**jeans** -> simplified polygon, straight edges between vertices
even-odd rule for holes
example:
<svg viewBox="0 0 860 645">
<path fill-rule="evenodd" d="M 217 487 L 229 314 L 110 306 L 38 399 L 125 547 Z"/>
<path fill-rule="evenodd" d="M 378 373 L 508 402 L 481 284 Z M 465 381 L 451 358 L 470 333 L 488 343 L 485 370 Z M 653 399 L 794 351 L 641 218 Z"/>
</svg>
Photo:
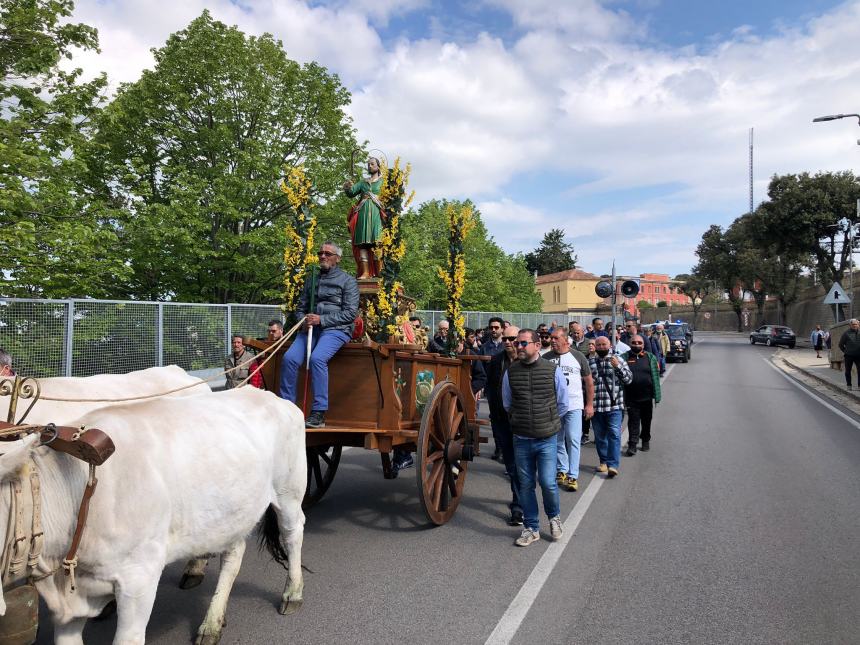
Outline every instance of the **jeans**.
<svg viewBox="0 0 860 645">
<path fill-rule="evenodd" d="M 340 330 L 324 330 L 320 333 L 319 327 L 315 325 L 312 340 L 312 350 L 310 360 L 310 372 L 314 398 L 311 410 L 323 412 L 328 411 L 328 362 L 334 355 L 351 337 L 347 332 Z M 299 333 L 285 355 L 281 365 L 280 393 L 281 397 L 296 403 L 296 391 L 299 368 L 305 364 L 307 345 L 307 332 Z"/>
<path fill-rule="evenodd" d="M 618 468 L 620 463 L 622 410 L 613 410 L 608 412 L 595 412 L 592 421 L 595 439 L 595 444 L 601 464 L 605 464 L 610 467 Z"/>
<path fill-rule="evenodd" d="M 523 510 L 524 526 L 534 531 L 539 531 L 539 514 L 535 490 L 536 482 L 540 483 L 542 493 L 544 510 L 549 518 L 556 517 L 560 513 L 558 486 L 556 480 L 557 442 L 557 433 L 542 439 L 531 439 L 514 435 L 513 444 L 519 481 L 519 497 Z"/>
<path fill-rule="evenodd" d="M 580 451 L 580 442 L 582 434 L 582 425 L 583 415 L 582 410 L 570 410 L 561 418 L 562 428 L 557 437 L 557 472 L 565 473 L 568 477 L 577 479 L 579 475 Z"/>
<path fill-rule="evenodd" d="M 515 459 L 513 437 L 509 421 L 506 414 L 491 418 L 493 434 L 496 445 L 501 451 L 505 468 L 509 478 L 512 497 L 511 503 L 509 505 L 511 513 L 517 512 L 522 513 L 522 508 L 519 497 L 519 478 Z"/>
<path fill-rule="evenodd" d="M 844 359 L 845 379 L 848 386 L 852 386 L 852 368 L 857 365 L 858 377 L 858 385 L 860 385 L 860 357 L 854 357 L 845 355 Z"/>
<path fill-rule="evenodd" d="M 627 407 L 628 419 L 628 444 L 635 449 L 640 438 L 644 444 L 651 440 L 651 426 L 653 415 L 653 401 L 650 399 L 645 401 L 640 401 L 630 402 Z"/>
</svg>

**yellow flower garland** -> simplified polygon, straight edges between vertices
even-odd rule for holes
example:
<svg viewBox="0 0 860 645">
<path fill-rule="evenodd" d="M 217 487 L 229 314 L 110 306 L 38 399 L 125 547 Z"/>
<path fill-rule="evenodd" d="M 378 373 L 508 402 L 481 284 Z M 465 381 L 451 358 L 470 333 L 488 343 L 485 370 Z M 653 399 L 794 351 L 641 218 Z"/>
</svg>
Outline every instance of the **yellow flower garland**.
<svg viewBox="0 0 860 645">
<path fill-rule="evenodd" d="M 447 318 L 451 321 L 455 338 L 461 339 L 465 337 L 465 318 L 462 312 L 461 301 L 465 286 L 466 278 L 466 272 L 465 253 L 463 247 L 464 241 L 476 224 L 471 206 L 464 206 L 458 209 L 452 204 L 448 204 L 445 212 L 449 227 L 449 233 L 450 245 L 453 250 L 449 252 L 449 266 L 447 271 L 437 266 L 437 273 L 444 283 L 448 294 L 446 308 Z"/>
<path fill-rule="evenodd" d="M 318 261 L 314 248 L 314 236 L 317 220 L 309 214 L 314 206 L 311 201 L 312 182 L 305 172 L 303 166 L 299 165 L 288 169 L 286 179 L 282 180 L 279 185 L 281 190 L 286 196 L 292 212 L 292 220 L 287 223 L 285 232 L 287 239 L 284 255 L 285 276 L 284 280 L 285 290 L 282 308 L 286 313 L 295 311 L 303 286 L 308 266 Z"/>
</svg>

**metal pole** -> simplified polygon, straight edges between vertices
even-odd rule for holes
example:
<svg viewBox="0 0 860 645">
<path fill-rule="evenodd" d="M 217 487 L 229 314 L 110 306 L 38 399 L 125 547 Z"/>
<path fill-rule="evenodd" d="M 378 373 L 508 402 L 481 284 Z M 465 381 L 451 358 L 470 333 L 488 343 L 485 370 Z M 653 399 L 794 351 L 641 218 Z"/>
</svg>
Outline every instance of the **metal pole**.
<svg viewBox="0 0 860 645">
<path fill-rule="evenodd" d="M 163 303 L 159 302 L 157 305 L 157 364 L 159 367 L 163 366 L 163 343 L 164 321 Z"/>
<path fill-rule="evenodd" d="M 66 336 L 65 359 L 65 376 L 72 377 L 73 344 L 74 342 L 74 316 L 75 314 L 74 301 L 69 299 L 67 308 L 68 314 L 66 325 Z"/>
<path fill-rule="evenodd" d="M 229 354 L 231 351 L 232 337 L 232 308 L 230 304 L 227 304 L 227 310 L 226 314 L 227 318 L 226 323 L 226 354 Z"/>
<path fill-rule="evenodd" d="M 614 260 L 613 259 L 612 274 L 612 285 L 613 289 L 611 301 L 611 325 L 610 338 L 612 345 L 613 352 L 616 350 L 616 336 L 615 332 L 616 322 L 616 269 Z"/>
</svg>

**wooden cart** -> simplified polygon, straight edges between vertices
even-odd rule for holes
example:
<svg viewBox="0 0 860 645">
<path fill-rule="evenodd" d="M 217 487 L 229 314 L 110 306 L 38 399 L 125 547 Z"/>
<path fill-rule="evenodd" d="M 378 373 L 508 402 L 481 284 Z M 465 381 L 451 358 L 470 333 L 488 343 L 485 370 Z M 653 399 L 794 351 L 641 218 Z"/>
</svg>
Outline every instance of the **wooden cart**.
<svg viewBox="0 0 860 645">
<path fill-rule="evenodd" d="M 380 451 L 384 478 L 397 477 L 392 468 L 391 453 L 394 448 L 415 452 L 415 469 L 420 500 L 429 520 L 440 526 L 452 517 L 461 501 L 469 463 L 479 452 L 480 437 L 479 426 L 487 423 L 477 421 L 475 399 L 471 390 L 471 362 L 488 358 L 472 355 L 450 358 L 423 352 L 417 346 L 368 343 L 349 343 L 341 348 L 329 363 L 329 409 L 326 413 L 326 428 L 307 428 L 308 484 L 304 505 L 308 507 L 322 498 L 334 479 L 344 445 Z M 266 389 L 277 392 L 284 348 L 262 368 Z M 272 343 L 245 338 L 246 345 L 264 352 Z M 301 407 L 305 374 L 301 369 L 298 383 L 298 402 Z M 308 406 L 313 397 L 309 387 Z"/>
</svg>

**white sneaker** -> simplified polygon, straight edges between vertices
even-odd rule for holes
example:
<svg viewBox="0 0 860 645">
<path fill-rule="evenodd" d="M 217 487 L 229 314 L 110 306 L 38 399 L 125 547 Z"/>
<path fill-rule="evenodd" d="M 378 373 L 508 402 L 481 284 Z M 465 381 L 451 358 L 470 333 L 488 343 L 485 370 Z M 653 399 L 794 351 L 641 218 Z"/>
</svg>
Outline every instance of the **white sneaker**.
<svg viewBox="0 0 860 645">
<path fill-rule="evenodd" d="M 515 543 L 517 546 L 524 547 L 528 546 L 533 543 L 540 540 L 540 536 L 539 533 L 528 528 L 524 528 L 519 538 L 516 539 Z"/>
<path fill-rule="evenodd" d="M 559 516 L 555 516 L 549 520 L 551 535 L 554 541 L 560 539 L 563 533 L 563 529 L 561 520 Z"/>
</svg>

